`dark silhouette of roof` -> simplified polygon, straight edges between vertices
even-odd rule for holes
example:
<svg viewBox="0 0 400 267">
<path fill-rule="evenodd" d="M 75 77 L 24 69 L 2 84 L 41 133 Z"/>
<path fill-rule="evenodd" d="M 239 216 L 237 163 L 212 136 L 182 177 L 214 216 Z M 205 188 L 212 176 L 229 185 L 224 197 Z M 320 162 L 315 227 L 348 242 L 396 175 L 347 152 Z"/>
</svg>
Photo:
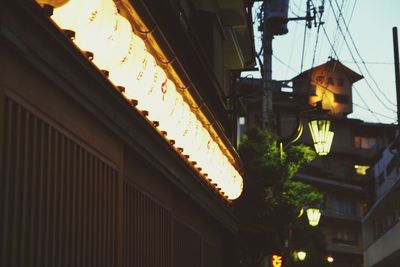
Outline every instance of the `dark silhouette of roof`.
<svg viewBox="0 0 400 267">
<path fill-rule="evenodd" d="M 362 79 L 364 77 L 363 76 L 357 73 L 341 63 L 341 62 L 335 59 L 330 59 L 330 60 L 323 64 L 322 64 L 310 69 L 303 72 L 293 78 L 292 77 L 292 81 L 300 80 L 304 80 L 305 77 L 309 78 L 310 76 L 311 78 L 311 73 L 312 71 L 316 71 L 322 69 L 331 69 L 332 73 L 334 71 L 340 71 L 346 74 L 346 76 L 350 79 L 352 83 L 356 82 Z"/>
</svg>

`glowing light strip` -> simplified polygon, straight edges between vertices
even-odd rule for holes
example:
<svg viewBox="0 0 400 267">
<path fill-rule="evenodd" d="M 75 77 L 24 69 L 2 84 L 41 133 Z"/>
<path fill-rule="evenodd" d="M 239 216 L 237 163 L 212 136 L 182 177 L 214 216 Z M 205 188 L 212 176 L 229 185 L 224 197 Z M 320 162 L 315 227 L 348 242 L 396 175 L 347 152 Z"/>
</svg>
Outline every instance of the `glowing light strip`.
<svg viewBox="0 0 400 267">
<path fill-rule="evenodd" d="M 125 87 L 124 95 L 129 100 L 138 100 L 137 109 L 148 112 L 148 118 L 152 121 L 157 121 L 159 130 L 167 132 L 166 138 L 174 141 L 174 146 L 185 155 L 189 156 L 189 160 L 195 163 L 201 174 L 208 177 L 215 186 L 221 189 L 220 193 L 225 195 L 230 200 L 238 198 L 242 192 L 243 181 L 241 176 L 231 163 L 205 127 L 176 88 L 174 83 L 169 79 L 164 71 L 156 62 L 153 56 L 149 53 L 143 40 L 132 32 L 132 27 L 128 20 L 119 14 L 116 6 L 113 0 L 64 0 L 63 3 L 55 5 L 54 13 L 51 18 L 60 28 L 75 31 L 75 44 L 83 51 L 90 51 L 94 54 L 93 62 L 99 69 L 108 71 L 110 80 L 114 85 Z M 50 0 L 37 0 L 37 2 L 50 4 L 61 1 Z"/>
</svg>

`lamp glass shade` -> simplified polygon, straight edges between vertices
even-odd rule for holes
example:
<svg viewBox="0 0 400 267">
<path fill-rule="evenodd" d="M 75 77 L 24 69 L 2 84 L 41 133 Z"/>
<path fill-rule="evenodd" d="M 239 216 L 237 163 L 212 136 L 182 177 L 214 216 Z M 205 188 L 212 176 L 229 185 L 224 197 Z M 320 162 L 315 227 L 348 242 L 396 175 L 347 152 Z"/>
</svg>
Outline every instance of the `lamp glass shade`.
<svg viewBox="0 0 400 267">
<path fill-rule="evenodd" d="M 307 253 L 304 251 L 298 251 L 297 253 L 297 257 L 300 261 L 304 261 L 306 257 Z"/>
<path fill-rule="evenodd" d="M 324 156 L 322 155 L 327 155 L 330 151 L 331 146 L 332 144 L 334 133 L 331 131 L 329 131 L 330 127 L 330 123 L 331 124 L 329 120 L 324 119 L 322 120 L 313 120 L 308 123 L 311 134 L 316 152 L 319 155 Z"/>
<path fill-rule="evenodd" d="M 307 217 L 310 225 L 313 226 L 317 226 L 319 222 L 321 215 L 321 213 L 319 209 L 315 208 L 308 208 L 307 211 Z"/>
<path fill-rule="evenodd" d="M 326 258 L 329 263 L 330 263 L 334 262 L 334 258 L 331 256 L 327 256 L 327 258 Z"/>
</svg>

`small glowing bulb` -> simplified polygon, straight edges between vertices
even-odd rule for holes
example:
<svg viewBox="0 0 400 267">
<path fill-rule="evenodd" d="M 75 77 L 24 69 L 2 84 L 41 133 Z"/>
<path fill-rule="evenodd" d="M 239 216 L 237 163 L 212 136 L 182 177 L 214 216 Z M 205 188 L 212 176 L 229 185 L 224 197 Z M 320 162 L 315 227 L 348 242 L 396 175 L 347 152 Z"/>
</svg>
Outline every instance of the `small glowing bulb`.
<svg viewBox="0 0 400 267">
<path fill-rule="evenodd" d="M 306 252 L 304 251 L 298 251 L 297 254 L 297 256 L 300 261 L 304 261 L 306 257 Z"/>
</svg>

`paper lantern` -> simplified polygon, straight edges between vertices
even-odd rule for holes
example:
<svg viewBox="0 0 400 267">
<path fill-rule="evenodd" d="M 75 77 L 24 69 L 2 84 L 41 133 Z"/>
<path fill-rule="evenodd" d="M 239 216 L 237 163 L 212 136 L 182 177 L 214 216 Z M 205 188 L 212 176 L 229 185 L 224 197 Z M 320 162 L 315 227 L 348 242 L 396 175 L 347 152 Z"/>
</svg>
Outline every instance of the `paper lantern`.
<svg viewBox="0 0 400 267">
<path fill-rule="evenodd" d="M 89 11 L 84 12 L 86 19 L 82 24 L 77 26 L 75 33 L 75 39 L 74 41 L 77 45 L 82 51 L 89 51 L 94 54 L 94 58 L 99 57 L 108 57 L 107 53 L 113 52 L 105 50 L 103 45 L 106 41 L 108 37 L 112 35 L 116 28 L 118 11 L 113 1 L 111 0 L 90 0 L 90 1 L 99 2 Z"/>
<path fill-rule="evenodd" d="M 103 0 L 92 0 L 88 1 L 76 0 L 72 0 L 58 8 L 54 9 L 53 14 L 51 17 L 53 21 L 55 21 L 60 28 L 64 29 L 73 30 L 77 35 L 79 31 L 85 31 L 92 21 L 97 21 L 97 16 Z"/>
<path fill-rule="evenodd" d="M 209 178 L 221 189 L 229 199 L 235 199 L 240 196 L 243 186 L 243 179 L 216 142 L 211 136 L 208 130 L 198 118 L 195 113 L 185 101 L 184 97 L 177 91 L 174 83 L 168 79 L 163 69 L 157 65 L 156 61 L 146 48 L 142 39 L 133 33 L 131 25 L 128 20 L 119 14 L 113 0 L 72 0 L 67 3 L 63 1 L 37 0 L 42 4 L 51 4 L 57 7 L 54 11 L 52 18 L 60 28 L 74 31 L 76 37 L 74 41 L 79 48 L 84 51 L 89 51 L 94 54 L 93 63 L 100 69 L 109 71 L 109 79 L 117 86 L 125 86 L 125 98 L 138 100 L 137 109 L 148 111 L 148 119 L 159 122 L 159 129 L 167 132 L 167 138 L 175 140 L 175 146 L 183 149 L 183 153 L 189 156 L 190 161 L 196 162 L 196 166 L 203 174 L 207 173 Z"/>
<path fill-rule="evenodd" d="M 130 77 L 127 82 L 127 86 L 125 92 L 125 96 L 129 99 L 133 99 L 138 100 L 138 108 L 141 109 L 141 105 L 140 103 L 144 102 L 147 96 L 148 88 L 153 87 L 154 78 L 153 80 L 156 64 L 153 56 L 146 52 L 145 53 L 145 57 L 140 59 L 142 60 L 135 63 L 135 67 L 130 67 Z"/>
<path fill-rule="evenodd" d="M 147 61 L 145 59 L 147 55 L 144 44 L 143 40 L 131 32 L 130 35 L 130 43 L 128 49 L 122 57 L 119 62 L 113 65 L 109 75 L 109 79 L 116 85 L 120 85 L 125 87 L 126 92 L 130 90 L 134 90 L 137 80 L 138 73 L 142 70 L 146 68 Z"/>
</svg>

